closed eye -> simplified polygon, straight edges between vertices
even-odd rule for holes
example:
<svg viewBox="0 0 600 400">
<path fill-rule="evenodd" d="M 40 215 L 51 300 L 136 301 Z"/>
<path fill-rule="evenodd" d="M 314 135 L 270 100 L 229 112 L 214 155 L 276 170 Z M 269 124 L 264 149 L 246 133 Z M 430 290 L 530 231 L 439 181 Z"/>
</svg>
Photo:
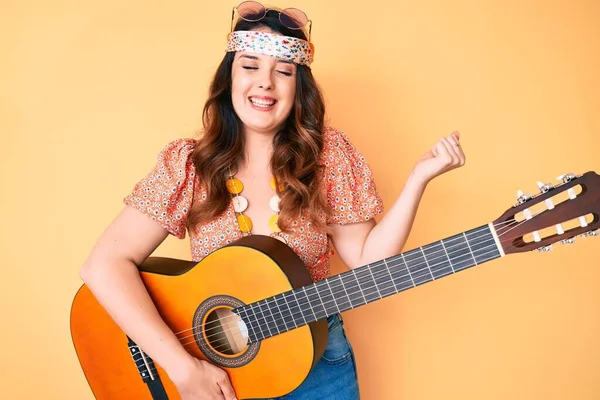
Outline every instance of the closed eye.
<svg viewBox="0 0 600 400">
<path fill-rule="evenodd" d="M 277 72 L 286 76 L 292 76 L 293 74 L 292 72 L 280 70 L 277 70 Z M 247 70 L 258 70 L 258 67 L 250 66 L 243 66 L 241 67 Z"/>
</svg>

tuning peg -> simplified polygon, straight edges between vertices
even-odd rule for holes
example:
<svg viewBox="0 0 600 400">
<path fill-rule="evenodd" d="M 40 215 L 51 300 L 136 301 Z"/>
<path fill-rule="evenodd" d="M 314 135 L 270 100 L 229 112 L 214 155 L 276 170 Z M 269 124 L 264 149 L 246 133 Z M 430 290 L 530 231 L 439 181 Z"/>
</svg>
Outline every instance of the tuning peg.
<svg viewBox="0 0 600 400">
<path fill-rule="evenodd" d="M 575 174 L 571 173 L 566 173 L 568 174 L 561 175 L 555 178 L 558 180 L 564 182 L 562 183 L 567 183 L 576 178 L 578 177 Z"/>
<path fill-rule="evenodd" d="M 550 252 L 552 249 L 552 245 L 546 245 L 548 246 L 543 246 L 537 249 L 540 252 Z"/>
<path fill-rule="evenodd" d="M 551 184 L 545 183 L 539 181 L 538 180 L 537 185 L 541 193 L 545 193 L 554 188 L 553 187 Z"/>
<path fill-rule="evenodd" d="M 553 186 L 549 184 L 545 184 L 541 182 L 537 182 L 538 188 L 539 188 L 541 193 L 545 193 L 554 188 Z M 547 210 L 551 210 L 555 208 L 554 202 L 553 202 L 552 198 L 548 198 L 543 202 L 545 202 L 547 209 Z"/>
<path fill-rule="evenodd" d="M 573 244 L 575 241 L 575 237 L 571 237 L 571 238 L 564 239 L 560 241 L 563 244 Z"/>
<path fill-rule="evenodd" d="M 598 230 L 589 231 L 581 235 L 583 237 L 592 237 L 599 236 L 600 234 L 600 230 L 596 229 Z"/>
<path fill-rule="evenodd" d="M 533 239 L 536 243 L 542 241 L 542 238 L 539 231 L 534 231 L 530 233 L 533 235 Z M 530 209 L 528 208 L 527 208 L 523 210 L 523 214 L 525 217 L 525 219 L 529 220 L 534 217 L 533 216 Z M 521 197 L 526 196 L 519 190 L 520 194 L 521 192 Z"/>
<path fill-rule="evenodd" d="M 517 193 L 517 200 L 518 204 L 522 204 L 531 199 L 532 197 L 529 195 L 524 193 L 520 190 L 518 190 Z"/>
<path fill-rule="evenodd" d="M 567 183 L 573 179 L 577 178 L 577 176 L 573 174 L 565 174 L 567 175 L 562 175 L 556 178 L 558 180 L 562 180 L 563 183 Z M 567 190 L 570 199 L 572 200 L 576 198 L 577 196 L 574 189 L 572 187 Z M 538 182 L 538 186 L 542 192 L 544 192 L 540 184 L 542 184 L 545 189 L 546 185 L 540 182 Z"/>
</svg>

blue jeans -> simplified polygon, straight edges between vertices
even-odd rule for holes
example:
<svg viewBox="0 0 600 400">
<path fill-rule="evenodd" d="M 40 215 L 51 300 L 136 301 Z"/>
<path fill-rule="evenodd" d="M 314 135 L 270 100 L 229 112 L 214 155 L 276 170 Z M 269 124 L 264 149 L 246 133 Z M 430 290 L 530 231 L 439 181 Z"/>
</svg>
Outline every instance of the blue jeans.
<svg viewBox="0 0 600 400">
<path fill-rule="evenodd" d="M 359 392 L 356 365 L 353 350 L 345 334 L 343 326 L 343 321 L 338 313 L 328 318 L 328 325 L 329 331 L 327 347 L 322 357 L 304 382 L 292 392 L 286 395 L 273 400 L 359 400 Z"/>
</svg>

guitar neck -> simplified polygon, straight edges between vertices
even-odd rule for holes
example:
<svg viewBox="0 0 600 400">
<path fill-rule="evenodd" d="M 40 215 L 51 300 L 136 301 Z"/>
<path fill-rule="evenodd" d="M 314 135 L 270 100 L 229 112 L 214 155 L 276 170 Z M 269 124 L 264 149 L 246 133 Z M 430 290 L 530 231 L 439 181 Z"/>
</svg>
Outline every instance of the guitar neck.
<svg viewBox="0 0 600 400">
<path fill-rule="evenodd" d="M 335 314 L 359 307 L 486 262 L 500 257 L 504 255 L 494 229 L 489 224 L 479 227 L 403 253 L 336 275 L 313 284 L 294 289 L 244 306 L 234 310 L 247 324 L 250 342 L 259 341 Z"/>
</svg>

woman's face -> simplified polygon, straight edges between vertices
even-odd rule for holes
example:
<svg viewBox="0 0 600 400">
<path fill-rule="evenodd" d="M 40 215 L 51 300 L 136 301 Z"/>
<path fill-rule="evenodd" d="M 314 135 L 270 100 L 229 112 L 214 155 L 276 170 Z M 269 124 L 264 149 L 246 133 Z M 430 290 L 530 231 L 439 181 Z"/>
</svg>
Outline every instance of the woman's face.
<svg viewBox="0 0 600 400">
<path fill-rule="evenodd" d="M 244 124 L 246 133 L 256 132 L 274 135 L 282 126 L 289 115 L 294 103 L 296 84 L 296 77 L 297 69 L 295 64 L 266 55 L 247 52 L 236 52 L 232 67 L 232 101 L 234 109 L 240 119 Z"/>
</svg>

